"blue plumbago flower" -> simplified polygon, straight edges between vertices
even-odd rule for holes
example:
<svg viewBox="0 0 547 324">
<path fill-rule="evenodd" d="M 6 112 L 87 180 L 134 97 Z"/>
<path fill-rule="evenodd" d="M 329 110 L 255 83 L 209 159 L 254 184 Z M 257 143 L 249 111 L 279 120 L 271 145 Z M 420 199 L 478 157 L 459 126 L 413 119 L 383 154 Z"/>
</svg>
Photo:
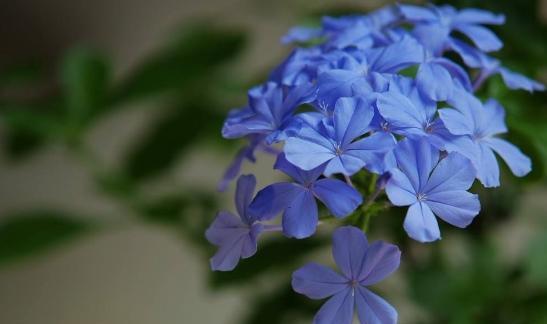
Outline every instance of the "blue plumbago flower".
<svg viewBox="0 0 547 324">
<path fill-rule="evenodd" d="M 231 270 L 242 259 L 256 253 L 258 235 L 266 231 L 282 231 L 288 237 L 303 238 L 313 235 L 318 223 L 318 199 L 337 219 L 350 215 L 362 204 L 363 198 L 350 179 L 359 171 L 379 174 L 374 197 L 383 189 L 394 206 L 409 206 L 403 226 L 410 237 L 421 242 L 435 241 L 441 238 L 437 217 L 459 228 L 467 227 L 481 210 L 478 197 L 468 191 L 476 178 L 486 187 L 499 186 L 499 167 L 496 154 L 502 158 L 516 176 L 525 176 L 531 169 L 531 161 L 519 149 L 498 136 L 507 132 L 503 108 L 492 99 L 482 103 L 474 93 L 493 75 L 499 74 L 508 88 L 534 91 L 546 89 L 542 84 L 508 69 L 489 54 L 503 47 L 500 39 L 484 26 L 503 24 L 505 16 L 478 9 L 457 10 L 450 6 L 393 5 L 365 15 L 323 18 L 319 27 L 294 27 L 281 41 L 296 44 L 296 48 L 270 75 L 266 83 L 249 91 L 247 106 L 230 112 L 222 130 L 224 138 L 247 138 L 250 143 L 239 151 L 219 185 L 222 190 L 239 174 L 244 160 L 255 161 L 254 152 L 260 149 L 278 155 L 275 167 L 293 178 L 294 182 L 273 183 L 261 190 L 251 202 L 255 184 L 254 176 L 239 177 L 236 193 L 236 206 L 240 217 L 221 211 L 206 233 L 208 240 L 220 248 L 211 261 L 213 270 Z M 356 228 L 344 227 L 335 232 L 333 250 L 335 260 L 342 271 L 342 275 L 315 264 L 309 264 L 293 274 L 293 286 L 296 291 L 317 299 L 330 297 L 315 318 L 315 323 L 351 324 L 355 306 L 361 323 L 396 323 L 397 312 L 382 299 L 364 288 L 384 278 L 398 267 L 400 254 L 396 247 L 385 243 L 367 244 L 364 234 Z M 266 224 L 281 213 L 281 225 Z M 329 177 L 334 174 L 343 174 L 346 182 Z M 462 58 L 455 61 L 451 55 Z"/>
<path fill-rule="evenodd" d="M 519 89 L 525 90 L 530 92 L 539 91 L 544 91 L 545 87 L 543 84 L 528 78 L 507 68 L 502 66 L 500 61 L 485 54 L 464 42 L 454 39 L 452 49 L 459 54 L 467 66 L 477 69 L 480 69 L 480 75 L 474 80 L 473 89 L 475 90 L 479 89 L 483 82 L 487 80 L 491 76 L 498 74 L 501 75 L 503 81 L 508 88 L 516 90 Z"/>
<path fill-rule="evenodd" d="M 397 77 L 390 81 L 388 91 L 377 95 L 377 106 L 379 122 L 383 129 L 392 133 L 414 139 L 425 139 L 432 145 L 441 150 L 449 152 L 457 152 L 467 156 L 474 157 L 474 152 L 472 140 L 469 136 L 460 136 L 450 133 L 444 125 L 442 121 L 437 116 L 437 103 L 423 96 L 416 86 L 414 79 L 402 77 Z"/>
<path fill-rule="evenodd" d="M 366 287 L 376 284 L 390 275 L 399 267 L 401 254 L 400 250 L 394 245 L 379 241 L 369 245 L 365 234 L 356 227 L 347 226 L 337 229 L 333 236 L 333 244 L 332 253 L 335 261 L 342 273 L 338 273 L 324 266 L 311 262 L 293 273 L 292 284 L 294 290 L 312 299 L 321 299 L 330 298 L 321 308 L 315 317 L 313 323 L 318 324 L 353 324 L 354 311 L 355 307 L 361 324 L 386 324 L 397 323 L 397 311 L 383 299 L 371 291 Z"/>
<path fill-rule="evenodd" d="M 315 128 L 305 124 L 296 135 L 287 139 L 284 149 L 287 159 L 293 164 L 305 170 L 310 170 L 326 163 L 326 167 L 324 173 L 328 176 L 334 173 L 341 173 L 345 175 L 352 175 L 373 161 L 376 153 L 385 153 L 395 146 L 394 138 L 383 132 L 377 132 L 365 138 L 360 138 L 365 134 L 370 131 L 369 126 L 374 113 L 367 101 L 361 98 L 340 98 L 336 103 L 332 118 L 327 118 Z"/>
<path fill-rule="evenodd" d="M 475 156 L 470 156 L 474 166 L 477 170 L 477 177 L 485 187 L 494 187 L 499 186 L 499 166 L 494 154 L 495 151 L 507 164 L 512 172 L 517 176 L 521 177 L 531 172 L 531 160 L 512 144 L 495 136 L 507 132 L 504 110 L 499 103 L 492 99 L 483 104 L 474 96 L 464 91 L 460 91 L 449 103 L 454 107 L 439 110 L 440 117 L 448 129 L 452 134 L 469 136 L 472 140 Z"/>
<path fill-rule="evenodd" d="M 283 138 L 283 129 L 287 127 L 294 110 L 301 104 L 308 102 L 313 101 L 315 94 L 315 88 L 308 84 L 304 84 L 296 87 L 285 89 L 277 84 L 269 81 L 265 85 L 253 88 L 249 92 L 249 106 L 240 110 L 231 111 L 222 129 L 222 133 L 225 138 L 237 138 L 252 134 L 263 134 L 267 135 L 266 142 L 271 143 L 279 140 Z"/>
<path fill-rule="evenodd" d="M 499 25 L 504 23 L 505 19 L 504 15 L 497 15 L 487 11 L 476 9 L 466 9 L 458 11 L 454 7 L 446 5 L 438 7 L 434 6 L 423 7 L 411 5 L 399 5 L 399 8 L 404 18 L 415 25 L 415 27 L 412 33 L 422 44 L 436 56 L 440 56 L 444 51 L 452 47 L 453 38 L 450 34 L 454 31 L 460 32 L 469 38 L 478 49 L 486 52 L 499 50 L 503 45 L 501 41 L 493 32 L 480 25 Z"/>
<path fill-rule="evenodd" d="M 289 237 L 303 238 L 312 235 L 315 231 L 318 221 L 318 210 L 315 198 L 323 202 L 334 216 L 340 218 L 351 214 L 362 202 L 362 197 L 357 190 L 340 180 L 325 178 L 319 179 L 325 168 L 324 164 L 309 171 L 301 170 L 287 161 L 282 153 L 280 154 L 275 164 L 274 168 L 282 171 L 293 178 L 296 182 L 283 182 L 273 184 L 259 191 L 250 208 L 253 214 L 259 214 L 264 219 L 270 219 L 283 211 L 283 217 L 282 221 L 283 231 Z"/>
<path fill-rule="evenodd" d="M 339 64 L 340 67 L 324 71 L 318 75 L 317 86 L 317 100 L 324 103 L 328 106 L 333 107 L 337 100 L 342 97 L 360 96 L 365 95 L 371 92 L 376 88 L 375 84 L 380 83 L 381 85 L 382 76 L 396 73 L 406 68 L 422 62 L 424 58 L 423 47 L 412 38 L 408 36 L 403 36 L 401 40 L 392 44 L 382 47 L 370 49 L 366 51 L 350 50 L 346 51 L 347 55 L 343 58 L 343 64 Z"/>
<path fill-rule="evenodd" d="M 238 178 L 235 199 L 235 204 L 239 217 L 227 212 L 221 211 L 206 232 L 206 237 L 209 242 L 219 247 L 219 251 L 210 259 L 211 268 L 216 271 L 229 271 L 234 269 L 241 258 L 248 258 L 255 254 L 257 249 L 257 238 L 264 230 L 264 225 L 258 222 L 257 219 L 250 214 L 248 207 L 253 197 L 256 181 L 254 175 L 245 175 Z"/>
<path fill-rule="evenodd" d="M 395 206 L 410 206 L 404 221 L 404 228 L 410 237 L 421 242 L 431 242 L 441 238 L 438 224 L 435 215 L 452 225 L 463 228 L 469 225 L 480 210 L 480 204 L 477 195 L 467 192 L 475 179 L 475 172 L 468 159 L 456 153 L 450 153 L 444 158 L 439 161 L 439 151 L 423 140 L 417 141 L 407 139 L 400 142 L 395 150 L 398 168 L 390 171 L 391 177 L 386 186 L 386 192 L 389 199 Z"/>
</svg>

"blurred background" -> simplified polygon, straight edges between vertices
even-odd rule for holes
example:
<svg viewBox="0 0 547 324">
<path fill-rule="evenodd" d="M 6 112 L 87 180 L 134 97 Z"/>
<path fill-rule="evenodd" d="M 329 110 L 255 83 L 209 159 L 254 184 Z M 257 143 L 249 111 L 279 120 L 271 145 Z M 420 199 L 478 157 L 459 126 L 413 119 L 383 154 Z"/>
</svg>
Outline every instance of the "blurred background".
<svg viewBox="0 0 547 324">
<path fill-rule="evenodd" d="M 365 12 L 383 5 L 388 1 L 234 0 L 88 1 L 80 0 L 24 0 L 4 2 L 0 14 L 0 264 L 0 324 L 235 323 L 307 323 L 320 305 L 290 291 L 290 273 L 310 258 L 330 262 L 329 229 L 323 230 L 315 238 L 299 241 L 273 236 L 266 238 L 256 256 L 241 263 L 233 273 L 210 273 L 207 261 L 214 251 L 204 240 L 203 233 L 218 209 L 233 210 L 232 192 L 216 193 L 216 183 L 243 142 L 222 140 L 220 127 L 228 109 L 245 104 L 247 88 L 262 81 L 291 49 L 279 44 L 280 37 L 294 24 L 315 22 L 321 15 Z M 476 185 L 483 207 L 480 215 L 465 232 L 443 225 L 443 241 L 428 245 L 416 244 L 407 238 L 401 226 L 404 210 L 395 209 L 373 220 L 371 238 L 397 242 L 404 252 L 402 270 L 377 288 L 399 311 L 400 323 L 547 323 L 547 95 L 509 91 L 494 77 L 479 95 L 497 97 L 506 108 L 511 140 L 533 159 L 534 171 L 524 179 L 516 179 L 503 168 L 502 188 L 485 190 Z M 499 55 L 509 67 L 547 83 L 547 1 L 454 0 L 442 2 L 488 9 L 507 14 L 507 25 L 494 28 L 506 44 Z M 255 173 L 261 187 L 280 176 L 271 170 L 272 157 L 258 155 L 258 164 L 245 164 L 244 173 Z"/>
</svg>

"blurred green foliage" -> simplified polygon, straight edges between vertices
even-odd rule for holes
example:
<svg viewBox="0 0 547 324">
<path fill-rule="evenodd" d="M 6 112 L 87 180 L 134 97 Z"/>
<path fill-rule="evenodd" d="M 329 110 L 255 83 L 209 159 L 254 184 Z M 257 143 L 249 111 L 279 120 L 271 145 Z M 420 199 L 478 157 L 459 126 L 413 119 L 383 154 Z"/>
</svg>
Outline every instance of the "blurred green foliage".
<svg viewBox="0 0 547 324">
<path fill-rule="evenodd" d="M 202 252 L 204 262 L 215 250 L 204 240 L 203 233 L 219 206 L 219 195 L 212 189 L 176 190 L 150 198 L 141 186 L 168 171 L 198 145 L 207 145 L 207 149 L 233 152 L 237 148 L 221 141 L 219 132 L 223 118 L 230 107 L 230 96 L 240 104 L 248 85 L 263 78 L 263 73 L 242 77 L 226 72 L 247 47 L 246 31 L 203 22 L 187 26 L 167 44 L 145 58 L 119 79 L 114 77 L 112 62 L 102 54 L 87 48 L 75 48 L 67 52 L 55 74 L 33 61 L 0 70 L 0 118 L 7 133 L 2 146 L 14 162 L 29 157 L 40 148 L 52 144 L 63 145 L 88 167 L 98 189 L 105 197 L 124 206 L 137 222 L 162 227 L 179 235 Z M 443 253 L 442 243 L 424 246 L 428 253 L 416 253 L 416 244 L 406 236 L 400 225 L 404 212 L 400 209 L 385 209 L 385 197 L 379 196 L 375 217 L 367 217 L 372 232 L 384 233 L 405 251 L 403 267 L 400 272 L 406 283 L 405 290 L 411 303 L 426 313 L 417 323 L 535 323 L 547 323 L 547 234 L 545 230 L 532 240 L 524 255 L 510 265 L 502 260 L 492 240 L 492 229 L 515 220 L 520 198 L 527 189 L 544 186 L 547 173 L 547 92 L 531 94 L 506 90 L 498 78 L 492 78 L 479 95 L 496 97 L 506 108 L 511 140 L 519 145 L 533 160 L 534 172 L 524 179 L 516 179 L 503 170 L 503 187 L 485 190 L 477 186 L 472 190 L 479 193 L 483 207 L 481 214 L 463 236 L 467 258 L 464 263 L 450 262 L 452 256 Z M 273 237 L 263 242 L 256 256 L 242 261 L 233 273 L 210 273 L 210 286 L 214 289 L 228 289 L 240 286 L 262 287 L 263 280 L 269 282 L 264 289 L 255 289 L 249 294 L 248 311 L 239 322 L 247 324 L 292 323 L 300 319 L 309 320 L 321 303 L 298 296 L 290 288 L 290 274 L 308 255 L 329 245 L 329 236 L 319 236 L 302 241 Z M 108 224 L 92 224 L 78 216 L 59 211 L 34 209 L 2 216 L 0 224 L 0 267 L 42 252 L 103 228 Z M 506 13 L 507 25 L 495 29 L 506 45 L 499 57 L 514 69 L 545 81 L 547 49 L 547 28 L 537 15 L 538 1 L 455 0 L 434 2 L 450 3 L 458 7 L 478 7 Z M 86 144 L 85 137 L 97 122 L 120 109 L 131 109 L 144 101 L 158 111 L 140 141 L 131 146 L 119 167 L 106 166 Z M 355 9 L 334 5 L 330 10 L 313 13 L 302 12 L 301 21 L 310 23 L 322 15 L 355 12 Z M 443 237 L 450 237 L 457 229 L 442 225 Z"/>
</svg>

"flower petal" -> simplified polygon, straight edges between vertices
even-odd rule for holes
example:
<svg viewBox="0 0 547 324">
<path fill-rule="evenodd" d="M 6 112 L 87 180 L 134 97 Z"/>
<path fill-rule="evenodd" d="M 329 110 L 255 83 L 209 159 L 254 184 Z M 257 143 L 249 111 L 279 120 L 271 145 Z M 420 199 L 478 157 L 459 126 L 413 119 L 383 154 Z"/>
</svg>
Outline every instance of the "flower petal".
<svg viewBox="0 0 547 324">
<path fill-rule="evenodd" d="M 301 184 L 311 183 L 321 176 L 323 172 L 325 167 L 322 165 L 309 171 L 303 170 L 291 163 L 287 160 L 284 153 L 280 153 L 274 165 L 274 169 L 280 170 L 291 177 L 295 180 Z"/>
<path fill-rule="evenodd" d="M 477 195 L 463 190 L 455 190 L 451 191 L 446 191 L 429 194 L 425 203 L 430 207 L 434 214 L 450 224 L 462 228 L 467 227 L 473 220 L 480 210 L 480 203 Z"/>
<path fill-rule="evenodd" d="M 467 8 L 459 11 L 457 15 L 454 20 L 454 24 L 486 24 L 499 25 L 505 23 L 505 16 L 502 14 L 496 14 L 485 10 L 473 8 Z"/>
<path fill-rule="evenodd" d="M 430 208 L 426 204 L 418 202 L 410 206 L 407 212 L 404 222 L 404 229 L 410 237 L 422 243 L 435 241 L 441 238 L 438 224 L 436 219 Z"/>
<path fill-rule="evenodd" d="M 249 228 L 246 224 L 242 223 L 240 219 L 234 215 L 228 212 L 221 211 L 207 230 L 205 234 L 208 241 L 213 244 L 218 246 L 223 244 L 226 242 L 235 240 L 242 235 L 249 232 Z"/>
<path fill-rule="evenodd" d="M 256 220 L 269 220 L 288 207 L 298 195 L 307 190 L 301 186 L 294 183 L 282 182 L 270 185 L 259 191 L 249 207 L 249 212 Z"/>
<path fill-rule="evenodd" d="M 489 146 L 503 159 L 510 169 L 515 176 L 521 177 L 527 175 L 531 170 L 531 162 L 530 158 L 523 154 L 517 147 L 510 143 L 502 139 L 496 138 L 490 138 L 485 140 L 485 143 Z"/>
<path fill-rule="evenodd" d="M 309 237 L 315 232 L 318 220 L 318 214 L 317 205 L 311 191 L 305 190 L 297 194 L 285 210 L 282 221 L 283 231 L 288 237 L 303 238 Z"/>
<path fill-rule="evenodd" d="M 544 91 L 546 86 L 536 81 L 526 77 L 518 73 L 512 71 L 506 68 L 499 68 L 499 72 L 508 88 L 513 89 L 522 89 L 530 92 L 537 91 Z"/>
<path fill-rule="evenodd" d="M 424 188 L 424 191 L 428 196 L 433 193 L 455 190 L 466 190 L 470 188 L 475 178 L 476 172 L 470 161 L 463 156 L 457 153 L 450 153 L 447 157 L 441 160 L 432 173 L 427 184 Z"/>
<path fill-rule="evenodd" d="M 348 286 L 348 280 L 339 274 L 327 267 L 314 263 L 308 263 L 293 273 L 292 278 L 292 284 L 293 290 L 312 299 L 323 299 L 331 296 L 347 288 Z"/>
<path fill-rule="evenodd" d="M 236 186 L 235 201 L 235 205 L 238 212 L 243 222 L 250 225 L 253 222 L 247 212 L 247 209 L 253 197 L 256 184 L 256 179 L 254 175 L 241 175 L 238 180 Z"/>
<path fill-rule="evenodd" d="M 425 140 L 418 140 L 418 141 L 406 139 L 399 142 L 394 151 L 399 169 L 407 176 L 414 189 L 414 192 L 419 193 L 427 182 L 428 179 L 431 172 L 436 165 L 439 159 L 439 151 L 432 146 Z"/>
<path fill-rule="evenodd" d="M 336 140 L 339 143 L 343 146 L 350 143 L 356 138 L 362 135 L 366 132 L 374 114 L 373 110 L 363 99 L 357 98 L 351 98 L 345 97 L 339 99 L 336 103 L 333 118 Z"/>
<path fill-rule="evenodd" d="M 417 201 L 416 192 L 407 176 L 398 169 L 394 169 L 390 171 L 391 176 L 386 186 L 385 190 L 390 202 L 397 206 L 407 206 L 412 204 Z"/>
<path fill-rule="evenodd" d="M 352 289 L 348 288 L 332 296 L 321 308 L 314 318 L 313 324 L 351 324 L 353 320 L 354 306 L 355 303 Z"/>
<path fill-rule="evenodd" d="M 382 298 L 363 287 L 358 287 L 355 298 L 358 316 L 361 323 L 366 324 L 397 324 L 398 314 L 394 307 L 389 304 Z"/>
<path fill-rule="evenodd" d="M 297 137 L 290 137 L 286 140 L 284 150 L 286 159 L 291 163 L 299 167 L 304 170 L 310 170 L 315 168 L 335 157 L 334 148 L 331 142 L 328 141 L 324 136 L 308 126 L 304 126 L 300 131 Z"/>
<path fill-rule="evenodd" d="M 399 267 L 401 255 L 401 252 L 397 246 L 385 242 L 377 241 L 370 245 L 367 250 L 362 266 L 361 272 L 358 278 L 361 284 L 367 286 L 375 284 L 390 275 Z"/>
<path fill-rule="evenodd" d="M 352 213 L 363 201 L 361 194 L 355 189 L 342 181 L 334 179 L 325 178 L 317 181 L 314 185 L 312 191 L 317 197 L 320 200 L 324 203 L 332 214 L 336 217 L 344 217 Z"/>
<path fill-rule="evenodd" d="M 484 186 L 488 188 L 494 187 L 498 187 L 500 184 L 499 178 L 500 174 L 499 166 L 495 156 L 491 148 L 488 144 L 483 141 L 481 141 L 478 146 L 479 150 L 478 162 L 475 166 L 477 170 L 477 177 Z"/>
<path fill-rule="evenodd" d="M 431 62 L 420 64 L 416 77 L 417 84 L 421 92 L 431 99 L 437 101 L 444 101 L 451 97 L 453 92 L 453 80 L 450 74 L 442 65 Z"/>
<path fill-rule="evenodd" d="M 458 25 L 454 28 L 461 32 L 471 39 L 476 46 L 481 50 L 487 52 L 496 51 L 502 48 L 503 44 L 499 38 L 491 31 L 485 27 L 474 25 Z"/>
<path fill-rule="evenodd" d="M 340 227 L 334 232 L 333 237 L 332 253 L 336 263 L 344 275 L 349 279 L 357 279 L 357 277 L 360 273 L 361 267 L 368 247 L 368 243 L 365 234 L 358 228 L 351 226 L 343 226 L 345 227 Z"/>
</svg>

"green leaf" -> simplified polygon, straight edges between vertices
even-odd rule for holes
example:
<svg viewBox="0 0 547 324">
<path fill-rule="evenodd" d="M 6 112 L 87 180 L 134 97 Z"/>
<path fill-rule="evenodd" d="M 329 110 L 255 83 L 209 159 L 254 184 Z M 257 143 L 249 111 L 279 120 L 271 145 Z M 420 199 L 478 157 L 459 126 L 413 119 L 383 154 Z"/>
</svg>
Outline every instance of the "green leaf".
<svg viewBox="0 0 547 324">
<path fill-rule="evenodd" d="M 8 216 L 0 224 L 0 265 L 2 265 L 41 253 L 49 250 L 54 247 L 57 247 L 74 239 L 89 231 L 92 226 L 84 221 L 70 217 L 60 212 L 50 211 L 31 211 Z"/>
<path fill-rule="evenodd" d="M 101 109 L 106 102 L 110 76 L 110 68 L 106 60 L 100 55 L 92 51 L 77 48 L 68 52 L 63 62 L 61 70 L 61 77 L 66 103 L 68 123 L 68 127 L 73 128 L 78 128 L 91 118 L 96 111 Z M 78 131 L 75 129 L 71 129 L 70 131 Z"/>
<path fill-rule="evenodd" d="M 251 282 L 259 276 L 277 271 L 291 271 L 294 267 L 300 263 L 302 258 L 317 249 L 325 245 L 330 241 L 326 238 L 317 236 L 303 240 L 290 240 L 284 237 L 269 241 L 261 242 L 257 254 L 250 258 L 240 261 L 236 269 L 230 272 L 211 272 L 211 284 L 215 287 L 223 287 Z"/>
<path fill-rule="evenodd" d="M 171 90 L 178 90 L 185 86 L 196 83 L 198 79 L 211 77 L 211 73 L 221 65 L 230 61 L 243 50 L 246 38 L 242 31 L 231 28 L 212 26 L 204 23 L 187 28 L 171 45 L 153 55 L 136 68 L 121 84 L 117 90 L 114 98 L 116 102 L 148 96 Z"/>
<path fill-rule="evenodd" d="M 547 289 L 547 259 L 545 256 L 545 249 L 547 246 L 547 231 L 544 231 L 537 236 L 537 237 L 533 239 L 530 245 L 526 256 L 525 265 L 524 265 L 527 277 L 531 282 L 541 285 Z"/>
<path fill-rule="evenodd" d="M 156 175 L 168 168 L 188 149 L 199 142 L 211 137 L 218 136 L 224 116 L 223 114 L 212 110 L 213 104 L 209 102 L 206 97 L 201 100 L 196 100 L 181 104 L 168 112 L 156 122 L 152 126 L 150 130 L 126 158 L 125 168 L 130 176 L 137 180 L 144 180 Z"/>
</svg>

